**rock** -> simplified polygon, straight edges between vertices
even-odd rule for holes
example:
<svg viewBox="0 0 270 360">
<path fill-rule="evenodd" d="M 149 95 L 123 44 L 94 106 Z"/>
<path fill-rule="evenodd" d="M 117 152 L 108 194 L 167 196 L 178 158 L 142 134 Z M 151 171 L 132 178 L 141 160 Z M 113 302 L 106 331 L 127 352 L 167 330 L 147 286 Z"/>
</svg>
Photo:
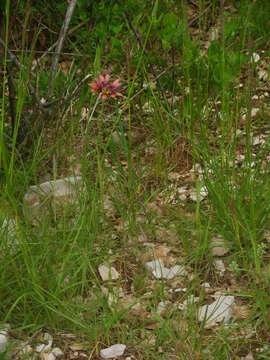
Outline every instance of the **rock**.
<svg viewBox="0 0 270 360">
<path fill-rule="evenodd" d="M 220 276 L 223 276 L 225 271 L 226 271 L 224 263 L 222 260 L 219 259 L 214 261 L 214 265 L 217 271 L 219 271 Z"/>
<path fill-rule="evenodd" d="M 205 292 L 207 293 L 211 292 L 211 285 L 207 282 L 201 284 L 201 288 L 204 289 Z"/>
<path fill-rule="evenodd" d="M 263 81 L 265 82 L 269 80 L 269 74 L 266 70 L 262 69 L 260 70 L 259 70 L 258 74 L 259 80 Z"/>
<path fill-rule="evenodd" d="M 199 322 L 205 322 L 205 328 L 210 328 L 223 321 L 226 325 L 230 322 L 232 315 L 232 308 L 231 308 L 234 303 L 234 296 L 220 296 L 218 299 L 211 304 L 202 306 L 199 310 L 198 317 Z"/>
<path fill-rule="evenodd" d="M 152 271 L 162 272 L 162 271 L 164 268 L 164 264 L 162 260 L 158 258 L 158 259 L 151 261 L 147 262 L 146 264 L 146 268 L 151 271 L 154 272 Z"/>
<path fill-rule="evenodd" d="M 178 305 L 178 309 L 180 310 L 184 310 L 190 305 L 194 305 L 192 304 L 198 303 L 199 299 L 199 297 L 195 297 L 194 295 L 190 295 L 189 297 L 188 295 L 188 298 Z"/>
<path fill-rule="evenodd" d="M 45 182 L 38 185 L 34 185 L 30 187 L 29 191 L 25 194 L 24 199 L 24 212 L 32 218 L 41 214 L 42 204 L 46 202 L 46 200 L 54 200 L 57 205 L 62 204 L 68 202 L 73 202 L 77 201 L 77 196 L 76 187 L 80 187 L 82 184 L 82 176 L 72 176 L 62 179 L 55 180 Z"/>
<path fill-rule="evenodd" d="M 14 219 L 12 219 L 4 218 L 2 221 L 2 225 L 0 225 L 0 229 L 1 239 L 3 239 L 8 240 L 5 242 L 1 241 L 1 245 L 7 244 L 8 247 L 12 250 L 14 250 L 18 244 L 18 240 L 16 238 L 16 223 Z"/>
<path fill-rule="evenodd" d="M 217 237 L 213 239 L 211 245 L 212 255 L 217 257 L 221 257 L 227 254 L 229 250 L 225 247 L 224 241 L 221 237 Z"/>
<path fill-rule="evenodd" d="M 154 112 L 154 109 L 151 103 L 149 102 L 145 102 L 145 105 L 144 103 L 142 110 L 143 108 L 143 110 L 146 114 L 150 114 Z"/>
<path fill-rule="evenodd" d="M 64 356 L 64 354 L 62 350 L 60 348 L 56 347 L 52 349 L 52 352 L 56 358 L 63 356 Z"/>
<path fill-rule="evenodd" d="M 159 302 L 159 303 L 157 307 L 157 312 L 159 315 L 163 315 L 165 311 L 167 306 L 171 304 L 170 301 L 163 301 Z"/>
<path fill-rule="evenodd" d="M 56 360 L 56 358 L 54 354 L 52 353 L 44 353 L 46 352 L 42 353 L 40 359 L 43 360 Z"/>
<path fill-rule="evenodd" d="M 201 201 L 205 199 L 207 197 L 208 193 L 207 188 L 204 186 L 200 189 L 199 198 L 198 200 Z M 196 189 L 190 192 L 190 199 L 195 202 L 197 202 L 197 193 Z"/>
<path fill-rule="evenodd" d="M 256 63 L 260 61 L 260 57 L 258 53 L 254 52 L 251 57 L 251 63 L 253 60 L 255 64 Z"/>
<path fill-rule="evenodd" d="M 126 347 L 126 345 L 120 344 L 115 344 L 108 348 L 104 349 L 103 348 L 100 352 L 100 356 L 104 359 L 110 359 L 121 356 L 124 354 Z"/>
<path fill-rule="evenodd" d="M 21 348 L 20 353 L 23 357 L 24 356 L 28 354 L 31 354 L 33 351 L 33 349 L 28 343 L 24 342 L 22 343 L 21 344 Z"/>
<path fill-rule="evenodd" d="M 8 343 L 8 336 L 4 334 L 0 333 L 0 353 L 2 353 L 6 350 Z"/>
<path fill-rule="evenodd" d="M 115 268 L 113 267 L 109 267 L 108 265 L 104 264 L 103 264 L 98 267 L 98 269 L 99 273 L 103 281 L 113 280 L 117 280 L 119 278 L 119 274 Z"/>
<path fill-rule="evenodd" d="M 136 298 L 131 295 L 125 295 L 121 301 L 120 302 L 120 309 L 123 310 L 128 310 L 128 313 L 134 316 L 143 316 L 144 313 L 145 315 L 145 310 L 143 305 L 138 301 L 140 300 Z"/>
<path fill-rule="evenodd" d="M 186 275 L 186 271 L 183 266 L 177 265 L 174 266 L 170 268 L 166 268 L 162 260 L 159 257 L 159 259 L 152 261 L 150 261 L 146 263 L 146 267 L 147 269 L 152 271 L 153 276 L 158 279 L 162 279 L 162 278 L 170 280 L 177 276 L 182 276 Z"/>
<path fill-rule="evenodd" d="M 119 146 L 121 145 L 121 139 L 118 132 L 116 131 L 115 130 L 112 134 L 112 139 L 115 144 Z"/>
<path fill-rule="evenodd" d="M 243 358 L 241 359 L 246 360 L 254 360 L 253 354 L 251 352 L 248 354 Z"/>
<path fill-rule="evenodd" d="M 172 279 L 177 276 L 185 276 L 187 273 L 184 267 L 185 266 L 178 265 L 174 265 L 176 266 L 171 267 L 169 270 L 168 274 L 166 278 L 168 279 Z"/>
<path fill-rule="evenodd" d="M 4 352 L 6 350 L 8 343 L 8 332 L 10 328 L 10 326 L 9 324 L 5 324 L 0 331 L 0 353 Z"/>
<path fill-rule="evenodd" d="M 46 343 L 42 343 L 38 345 L 37 344 L 35 351 L 39 353 L 44 352 L 48 352 L 50 351 L 52 346 L 53 340 L 52 336 L 48 333 L 45 333 L 43 337 L 43 341 Z"/>
<path fill-rule="evenodd" d="M 260 110 L 259 108 L 252 108 L 251 111 L 251 117 L 255 117 Z"/>
</svg>

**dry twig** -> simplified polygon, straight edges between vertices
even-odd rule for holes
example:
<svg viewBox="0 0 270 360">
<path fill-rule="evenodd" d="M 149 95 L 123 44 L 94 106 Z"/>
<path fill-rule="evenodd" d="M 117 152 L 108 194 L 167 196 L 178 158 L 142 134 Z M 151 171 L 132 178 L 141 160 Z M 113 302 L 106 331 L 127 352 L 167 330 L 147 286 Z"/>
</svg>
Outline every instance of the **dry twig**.
<svg viewBox="0 0 270 360">
<path fill-rule="evenodd" d="M 65 19 L 60 32 L 56 47 L 56 51 L 52 62 L 50 77 L 48 91 L 48 98 L 50 98 L 52 90 L 53 83 L 55 76 L 59 59 L 63 44 L 68 28 L 74 9 L 76 5 L 77 0 L 71 0 L 66 13 Z"/>
</svg>

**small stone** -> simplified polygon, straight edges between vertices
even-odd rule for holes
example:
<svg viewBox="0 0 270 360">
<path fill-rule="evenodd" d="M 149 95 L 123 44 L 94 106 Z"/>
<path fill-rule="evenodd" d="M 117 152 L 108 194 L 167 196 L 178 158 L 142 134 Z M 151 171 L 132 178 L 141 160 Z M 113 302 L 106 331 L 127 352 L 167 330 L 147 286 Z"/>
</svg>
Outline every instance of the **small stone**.
<svg viewBox="0 0 270 360">
<path fill-rule="evenodd" d="M 209 292 L 209 291 L 211 288 L 210 284 L 207 282 L 201 284 L 201 288 L 202 288 L 206 291 L 204 292 Z"/>
<path fill-rule="evenodd" d="M 0 353 L 4 352 L 6 349 L 8 342 L 8 336 L 4 334 L 0 334 Z"/>
<path fill-rule="evenodd" d="M 15 246 L 18 245 L 18 241 L 16 237 L 16 221 L 13 219 L 4 218 L 2 222 L 2 225 L 0 225 L 0 234 L 2 239 L 6 239 L 8 241 L 6 242 L 5 242 L 12 250 L 15 249 Z"/>
<path fill-rule="evenodd" d="M 56 358 L 60 357 L 64 355 L 63 351 L 59 348 L 57 347 L 56 347 L 52 349 L 52 352 Z"/>
<path fill-rule="evenodd" d="M 162 260 L 158 258 L 158 259 L 151 261 L 147 262 L 146 264 L 146 268 L 151 271 L 159 271 L 161 272 L 164 268 L 164 264 Z"/>
<path fill-rule="evenodd" d="M 252 145 L 255 146 L 259 145 L 260 144 L 262 139 L 261 138 L 260 136 L 256 136 L 252 138 Z"/>
<path fill-rule="evenodd" d="M 269 75 L 267 71 L 263 69 L 262 69 L 260 70 L 259 70 L 258 74 L 259 80 L 266 82 L 269 78 Z"/>
<path fill-rule="evenodd" d="M 168 301 L 163 301 L 159 302 L 159 303 L 157 307 L 157 312 L 159 315 L 163 315 L 166 309 L 166 307 L 171 303 Z"/>
<path fill-rule="evenodd" d="M 182 276 L 186 275 L 186 271 L 183 266 L 177 265 L 176 265 L 171 268 L 166 268 L 164 265 L 163 261 L 159 258 L 159 259 L 152 261 L 150 261 L 146 263 L 146 267 L 147 269 L 152 271 L 153 276 L 158 279 L 160 279 L 164 278 L 170 280 L 177 276 Z"/>
<path fill-rule="evenodd" d="M 22 347 L 20 351 L 21 354 L 24 355 L 29 354 L 33 352 L 33 349 L 29 344 L 25 343 L 20 344 L 22 345 Z"/>
<path fill-rule="evenodd" d="M 253 354 L 250 352 L 248 355 L 243 358 L 243 360 L 254 360 Z"/>
<path fill-rule="evenodd" d="M 41 355 L 41 360 L 56 360 L 56 358 L 54 354 L 52 353 L 47 353 L 43 352 Z"/>
<path fill-rule="evenodd" d="M 201 201 L 205 199 L 207 197 L 208 193 L 207 188 L 204 186 L 200 189 L 199 198 L 198 200 Z M 197 202 L 197 192 L 198 191 L 194 190 L 190 192 L 190 199 L 195 202 Z"/>
<path fill-rule="evenodd" d="M 258 53 L 255 52 L 252 54 L 251 61 L 255 61 L 253 62 L 256 63 L 260 61 L 260 57 Z"/>
<path fill-rule="evenodd" d="M 255 117 L 258 113 L 260 110 L 259 108 L 252 108 L 251 111 L 251 117 Z"/>
<path fill-rule="evenodd" d="M 167 279 L 172 279 L 177 276 L 185 276 L 187 273 L 184 267 L 185 266 L 178 265 L 177 265 L 173 266 L 173 267 L 169 269 L 169 272 L 167 276 Z"/>
<path fill-rule="evenodd" d="M 77 201 L 76 185 L 79 188 L 82 184 L 82 176 L 71 176 L 66 178 L 57 180 L 47 181 L 38 185 L 34 185 L 30 187 L 29 191 L 25 194 L 24 199 L 24 212 L 33 218 L 35 216 L 40 216 L 41 212 L 42 204 L 44 201 L 44 199 L 54 199 L 57 204 L 60 204 L 68 202 L 73 202 Z"/>
<path fill-rule="evenodd" d="M 117 280 L 119 278 L 119 274 L 115 268 L 114 267 L 110 267 L 105 264 L 103 264 L 98 267 L 98 269 L 99 273 L 103 281 L 113 280 Z"/>
<path fill-rule="evenodd" d="M 47 342 L 46 343 L 46 344 L 44 343 L 37 345 L 35 351 L 39 353 L 44 352 L 49 352 L 52 346 L 53 340 L 52 336 L 48 333 L 45 333 L 43 337 L 43 341 Z"/>
<path fill-rule="evenodd" d="M 229 250 L 225 247 L 224 241 L 221 237 L 217 237 L 212 240 L 211 248 L 212 250 L 212 256 L 216 257 L 215 256 L 219 257 L 223 256 L 227 254 Z"/>
<path fill-rule="evenodd" d="M 230 322 L 232 315 L 232 308 L 231 308 L 234 302 L 234 297 L 232 296 L 220 296 L 218 299 L 211 304 L 202 306 L 199 310 L 198 318 L 199 322 L 205 322 L 205 327 L 208 328 L 215 326 L 215 324 L 224 321 L 225 324 L 228 324 Z"/>
<path fill-rule="evenodd" d="M 150 102 L 146 102 L 143 106 L 143 111 L 148 114 L 150 114 L 154 112 L 154 108 L 153 108 L 151 103 Z"/>
<path fill-rule="evenodd" d="M 178 309 L 180 310 L 184 310 L 190 305 L 192 305 L 198 302 L 199 301 L 199 297 L 195 297 L 195 296 L 191 294 L 188 298 L 178 305 Z"/>
<path fill-rule="evenodd" d="M 222 277 L 225 271 L 226 271 L 224 263 L 222 260 L 219 259 L 214 261 L 214 265 L 217 271 L 219 271 L 219 272 Z"/>
<path fill-rule="evenodd" d="M 252 100 L 258 100 L 259 98 L 260 97 L 256 94 L 252 96 Z"/>
<path fill-rule="evenodd" d="M 104 359 L 110 359 L 121 356 L 124 354 L 126 347 L 126 345 L 120 344 L 115 344 L 108 348 L 104 349 L 103 348 L 100 352 L 100 356 Z"/>
</svg>

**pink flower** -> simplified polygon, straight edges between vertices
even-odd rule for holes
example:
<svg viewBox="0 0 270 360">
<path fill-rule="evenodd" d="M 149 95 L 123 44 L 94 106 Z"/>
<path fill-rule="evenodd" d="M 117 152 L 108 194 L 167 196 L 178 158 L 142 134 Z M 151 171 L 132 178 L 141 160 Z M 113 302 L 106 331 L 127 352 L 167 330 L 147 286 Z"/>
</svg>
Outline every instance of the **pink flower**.
<svg viewBox="0 0 270 360">
<path fill-rule="evenodd" d="M 118 97 L 123 95 L 118 91 L 118 90 L 120 86 L 120 80 L 118 79 L 111 83 L 110 82 L 110 76 L 111 75 L 107 74 L 105 76 L 101 75 L 100 74 L 96 81 L 88 84 L 91 88 L 91 92 L 94 93 L 98 94 L 102 94 L 102 97 L 105 101 L 108 97 L 113 98 Z"/>
</svg>

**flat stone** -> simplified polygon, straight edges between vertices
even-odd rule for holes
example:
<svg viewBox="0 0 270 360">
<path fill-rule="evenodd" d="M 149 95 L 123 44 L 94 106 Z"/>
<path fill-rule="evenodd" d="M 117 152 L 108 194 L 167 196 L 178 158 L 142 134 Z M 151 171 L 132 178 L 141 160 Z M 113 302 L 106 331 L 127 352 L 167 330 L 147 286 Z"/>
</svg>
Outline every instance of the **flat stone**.
<svg viewBox="0 0 270 360">
<path fill-rule="evenodd" d="M 220 275 L 223 276 L 225 271 L 226 271 L 225 266 L 223 261 L 219 259 L 218 259 L 214 261 L 214 265 L 217 271 L 219 271 Z"/>
<path fill-rule="evenodd" d="M 8 344 L 8 336 L 3 334 L 0 334 L 0 353 L 1 353 L 5 351 Z"/>
<path fill-rule="evenodd" d="M 41 360 L 56 360 L 56 359 L 55 355 L 51 352 L 52 353 L 42 353 L 41 356 Z"/>
<path fill-rule="evenodd" d="M 1 241 L 1 244 L 7 244 L 8 247 L 13 250 L 17 247 L 15 246 L 18 245 L 18 241 L 16 237 L 16 222 L 14 219 L 10 218 L 4 218 L 2 221 L 2 225 L 0 225 L 0 230 L 1 238 L 7 240 L 7 241 L 3 243 Z"/>
<path fill-rule="evenodd" d="M 213 239 L 211 245 L 212 255 L 215 257 L 221 257 L 227 254 L 229 251 L 225 246 L 224 241 L 221 237 L 217 237 Z"/>
<path fill-rule="evenodd" d="M 35 351 L 39 353 L 44 352 L 48 352 L 50 351 L 52 346 L 53 340 L 52 336 L 48 333 L 45 333 L 43 337 L 43 341 L 46 343 L 42 343 L 38 345 L 37 344 Z"/>
<path fill-rule="evenodd" d="M 172 279 L 177 276 L 185 276 L 187 273 L 185 268 L 183 268 L 185 267 L 180 265 L 176 265 L 174 266 L 169 269 L 169 273 L 168 274 L 167 279 Z"/>
<path fill-rule="evenodd" d="M 104 359 L 110 359 L 121 356 L 124 354 L 126 347 L 126 345 L 122 344 L 115 344 L 108 348 L 104 349 L 103 348 L 100 352 L 100 356 Z"/>
<path fill-rule="evenodd" d="M 165 266 L 163 262 L 159 257 L 159 259 L 152 261 L 150 261 L 146 263 L 146 267 L 147 269 L 152 271 L 153 276 L 158 279 L 162 279 L 162 278 L 170 280 L 177 276 L 182 276 L 186 275 L 186 271 L 183 266 L 177 265 L 174 266 L 170 268 L 165 267 Z"/>
<path fill-rule="evenodd" d="M 105 264 L 103 264 L 98 267 L 98 269 L 99 273 L 103 281 L 116 280 L 119 278 L 119 274 L 116 269 Z"/>
<path fill-rule="evenodd" d="M 146 264 L 146 268 L 151 271 L 157 271 L 161 272 L 164 268 L 165 267 L 163 262 L 159 257 L 158 259 L 151 261 L 147 262 Z"/>
<path fill-rule="evenodd" d="M 218 299 L 211 304 L 202 306 L 199 310 L 198 317 L 199 322 L 205 322 L 205 326 L 206 328 L 210 328 L 218 323 L 224 321 L 224 324 L 228 324 L 230 322 L 232 315 L 232 308 L 231 308 L 234 303 L 234 296 L 220 296 Z"/>
<path fill-rule="evenodd" d="M 167 306 L 171 304 L 170 301 L 163 301 L 159 302 L 159 303 L 157 307 L 157 312 L 159 315 L 163 315 L 165 311 Z"/>
<path fill-rule="evenodd" d="M 183 301 L 183 303 L 181 303 L 178 305 L 178 309 L 180 310 L 184 310 L 187 309 L 188 306 L 193 305 L 199 301 L 199 297 L 196 297 L 192 294 L 188 296 L 186 300 Z"/>
<path fill-rule="evenodd" d="M 261 81 L 265 81 L 269 80 L 269 74 L 266 70 L 260 69 L 262 70 L 259 70 L 258 74 L 259 78 Z"/>
<path fill-rule="evenodd" d="M 52 352 L 56 358 L 59 357 L 63 356 L 64 354 L 62 350 L 60 348 L 56 347 L 52 349 Z"/>
<path fill-rule="evenodd" d="M 260 61 L 260 55 L 258 53 L 254 52 L 251 57 L 251 61 L 255 61 L 253 62 L 256 63 Z"/>
<path fill-rule="evenodd" d="M 25 194 L 24 199 L 24 212 L 33 217 L 39 215 L 42 207 L 42 203 L 44 203 L 44 199 L 54 200 L 58 204 L 62 204 L 68 202 L 72 202 L 77 201 L 76 187 L 81 187 L 82 181 L 82 176 L 72 176 L 62 179 L 55 180 L 45 182 L 38 185 L 34 185 L 30 187 L 29 191 Z"/>
<path fill-rule="evenodd" d="M 198 200 L 199 202 L 203 200 L 207 197 L 208 193 L 207 189 L 204 185 L 200 190 L 199 194 L 199 198 Z M 190 192 L 190 199 L 195 202 L 197 202 L 197 193 L 196 189 Z"/>
</svg>

